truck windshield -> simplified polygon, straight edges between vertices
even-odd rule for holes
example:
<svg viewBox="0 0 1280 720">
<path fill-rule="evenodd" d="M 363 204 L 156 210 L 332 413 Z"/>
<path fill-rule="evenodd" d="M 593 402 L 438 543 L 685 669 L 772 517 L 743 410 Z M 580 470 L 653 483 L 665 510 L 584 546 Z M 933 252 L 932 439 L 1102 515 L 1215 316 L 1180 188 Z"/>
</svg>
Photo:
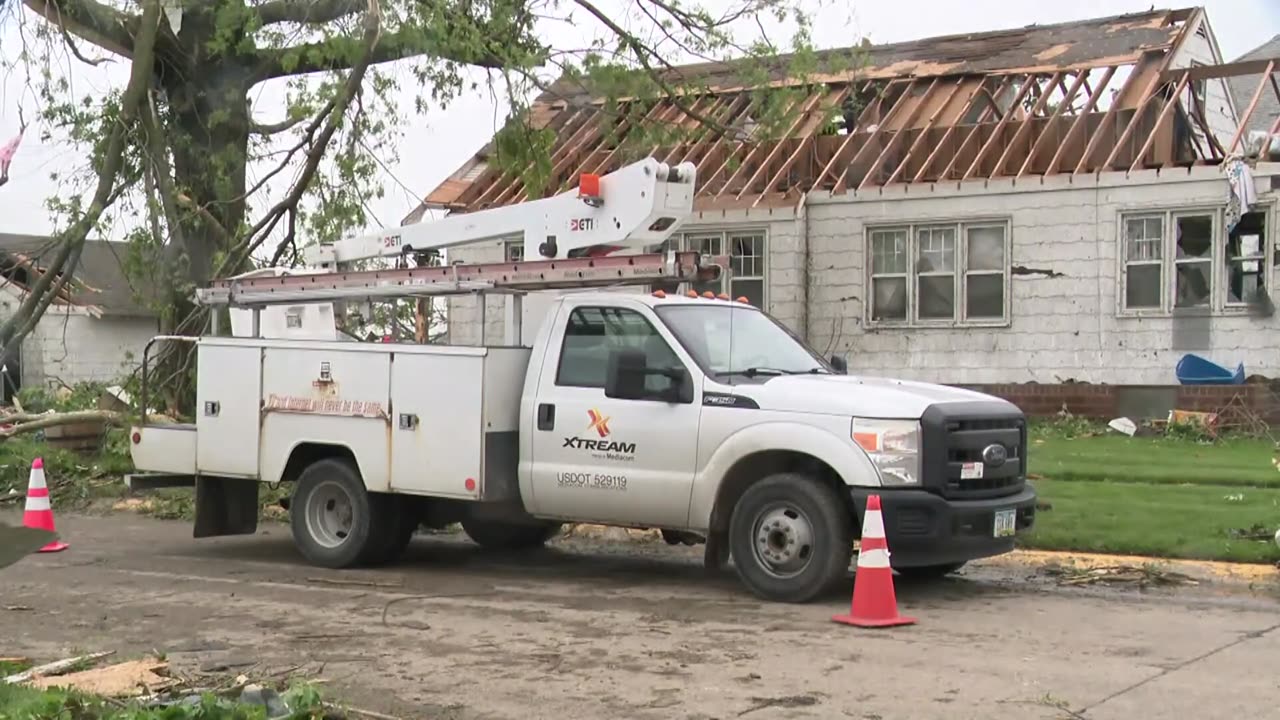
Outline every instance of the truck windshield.
<svg viewBox="0 0 1280 720">
<path fill-rule="evenodd" d="M 705 305 L 697 304 L 672 305 L 655 309 L 659 316 L 706 374 L 731 383 L 733 378 L 767 378 L 773 376 L 793 374 L 823 374 L 831 372 L 830 367 L 785 327 L 756 308 L 709 302 Z"/>
</svg>

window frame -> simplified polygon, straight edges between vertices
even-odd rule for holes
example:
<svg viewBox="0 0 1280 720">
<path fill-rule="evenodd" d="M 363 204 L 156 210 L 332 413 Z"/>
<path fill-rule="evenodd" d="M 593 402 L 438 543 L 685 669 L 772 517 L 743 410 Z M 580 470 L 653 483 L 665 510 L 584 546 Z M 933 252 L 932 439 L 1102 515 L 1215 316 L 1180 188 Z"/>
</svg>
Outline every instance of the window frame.
<svg viewBox="0 0 1280 720">
<path fill-rule="evenodd" d="M 510 263 L 519 262 L 523 262 L 525 258 L 524 251 L 524 244 L 522 240 L 505 240 L 502 242 L 503 254 L 503 262 Z"/>
<path fill-rule="evenodd" d="M 1117 212 L 1115 227 L 1116 237 L 1116 283 L 1115 310 L 1117 318 L 1150 318 L 1198 316 L 1231 316 L 1248 313 L 1251 305 L 1247 302 L 1232 302 L 1228 300 L 1228 271 L 1230 264 L 1226 256 L 1228 236 L 1225 224 L 1225 207 L 1220 204 L 1190 203 L 1180 206 L 1142 207 L 1120 208 Z M 1160 307 L 1132 308 L 1127 307 L 1128 272 L 1126 221 L 1143 217 L 1162 217 Z M 1176 256 L 1177 248 L 1176 225 L 1178 218 L 1208 216 L 1212 218 L 1213 238 L 1210 254 L 1210 301 L 1208 305 L 1177 307 L 1177 265 L 1205 261 L 1202 259 L 1186 259 L 1180 264 Z M 1269 295 L 1274 292 L 1272 277 L 1275 229 L 1275 202 L 1270 199 L 1253 204 L 1249 212 L 1263 215 L 1263 231 L 1261 239 L 1262 289 Z"/>
<path fill-rule="evenodd" d="M 713 254 L 731 255 L 731 244 L 734 238 L 748 236 L 759 237 L 761 242 L 761 254 L 753 257 L 759 257 L 759 274 L 745 275 L 737 275 L 732 272 L 718 280 L 719 291 L 736 298 L 739 294 L 732 292 L 734 282 L 741 280 L 761 283 L 761 296 L 758 307 L 768 310 L 770 295 L 770 248 L 771 238 L 767 227 L 756 225 L 743 225 L 741 226 L 717 226 L 713 228 L 687 228 L 676 234 L 661 248 L 665 250 L 688 251 L 696 249 L 690 246 L 690 240 L 715 240 L 719 245 L 721 252 Z"/>
<path fill-rule="evenodd" d="M 912 221 L 866 224 L 863 230 L 864 265 L 863 272 L 864 284 L 863 321 L 867 328 L 898 328 L 1009 327 L 1011 323 L 1012 221 L 1009 216 L 988 216 L 961 220 L 953 218 L 921 219 Z M 951 318 L 920 318 L 918 261 L 920 256 L 918 231 L 951 228 L 953 240 L 953 269 L 950 273 L 931 271 L 924 276 L 952 277 L 953 297 L 953 314 Z M 907 306 L 905 319 L 873 319 L 874 303 L 874 278 L 903 278 L 903 273 L 874 273 L 874 257 L 873 240 L 876 233 L 906 232 L 906 252 L 908 263 L 906 270 Z M 1002 313 L 1000 317 L 969 317 L 968 278 L 978 275 L 1002 275 Z M 1003 236 L 1002 263 L 999 270 L 969 268 L 968 234 L 970 229 L 999 228 Z"/>
</svg>

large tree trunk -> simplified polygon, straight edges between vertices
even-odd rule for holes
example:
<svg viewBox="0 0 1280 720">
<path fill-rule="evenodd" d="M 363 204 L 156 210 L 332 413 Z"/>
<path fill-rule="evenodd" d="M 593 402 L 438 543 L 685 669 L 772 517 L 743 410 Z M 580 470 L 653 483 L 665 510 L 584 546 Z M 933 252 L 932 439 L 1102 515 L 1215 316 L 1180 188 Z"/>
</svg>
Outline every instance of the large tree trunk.
<svg viewBox="0 0 1280 720">
<path fill-rule="evenodd" d="M 229 244 L 236 235 L 245 218 L 246 164 L 250 134 L 250 118 L 247 95 L 251 85 L 249 73 L 229 62 L 203 67 L 198 77 L 177 79 L 167 84 L 174 169 L 179 191 L 185 193 L 198 208 L 202 208 L 218 225 L 213 225 L 203 214 L 185 213 L 180 235 L 186 260 L 185 279 L 196 286 L 212 280 L 215 258 L 233 251 Z"/>
<path fill-rule="evenodd" d="M 247 97 L 252 82 L 248 73 L 231 61 L 207 63 L 196 77 L 179 77 L 176 73 L 166 78 L 165 87 L 168 100 L 167 134 L 172 154 L 176 190 L 191 201 L 179 210 L 179 228 L 173 229 L 164 253 L 165 279 L 161 292 L 168 310 L 162 314 L 161 331 L 167 334 L 199 334 L 206 328 L 195 320 L 198 309 L 192 302 L 191 291 L 211 280 L 219 262 L 238 249 L 232 246 L 246 216 L 246 162 L 250 132 L 250 116 Z M 162 383 L 167 407 L 184 415 L 194 410 L 194 345 L 173 343 L 153 369 L 156 379 Z M 232 273 L 247 268 L 234 267 Z"/>
</svg>

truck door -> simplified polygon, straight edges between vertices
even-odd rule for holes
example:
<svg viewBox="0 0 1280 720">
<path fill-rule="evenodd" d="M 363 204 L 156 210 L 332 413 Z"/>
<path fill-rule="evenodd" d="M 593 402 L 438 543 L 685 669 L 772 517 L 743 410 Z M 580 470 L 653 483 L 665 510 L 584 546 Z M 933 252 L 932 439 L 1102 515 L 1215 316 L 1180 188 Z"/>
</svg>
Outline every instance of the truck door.
<svg viewBox="0 0 1280 720">
<path fill-rule="evenodd" d="M 615 305 L 570 304 L 557 316 L 549 341 L 534 407 L 532 454 L 532 507 L 536 513 L 573 519 L 603 521 L 662 527 L 683 527 L 687 522 L 696 459 L 701 388 L 696 386 L 692 403 L 677 403 L 655 400 L 625 400 L 606 398 L 604 390 L 608 356 L 616 348 L 643 349 L 650 367 L 689 367 L 673 349 L 677 345 L 639 310 Z M 655 387 L 670 380 L 654 377 Z"/>
</svg>

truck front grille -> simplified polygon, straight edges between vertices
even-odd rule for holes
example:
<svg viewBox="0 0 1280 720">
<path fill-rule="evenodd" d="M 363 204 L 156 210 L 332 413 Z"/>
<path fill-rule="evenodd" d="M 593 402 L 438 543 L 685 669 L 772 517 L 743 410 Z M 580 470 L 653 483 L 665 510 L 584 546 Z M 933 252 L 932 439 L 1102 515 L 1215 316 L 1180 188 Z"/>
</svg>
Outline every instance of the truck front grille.
<svg viewBox="0 0 1280 720">
<path fill-rule="evenodd" d="M 929 408 L 922 420 L 922 436 L 925 484 L 927 488 L 948 498 L 961 499 L 980 499 L 1016 494 L 1026 483 L 1026 421 L 1021 413 L 1003 402 L 989 403 L 977 402 L 939 405 Z M 1003 447 L 1004 460 L 984 459 L 984 451 L 991 446 Z"/>
</svg>

